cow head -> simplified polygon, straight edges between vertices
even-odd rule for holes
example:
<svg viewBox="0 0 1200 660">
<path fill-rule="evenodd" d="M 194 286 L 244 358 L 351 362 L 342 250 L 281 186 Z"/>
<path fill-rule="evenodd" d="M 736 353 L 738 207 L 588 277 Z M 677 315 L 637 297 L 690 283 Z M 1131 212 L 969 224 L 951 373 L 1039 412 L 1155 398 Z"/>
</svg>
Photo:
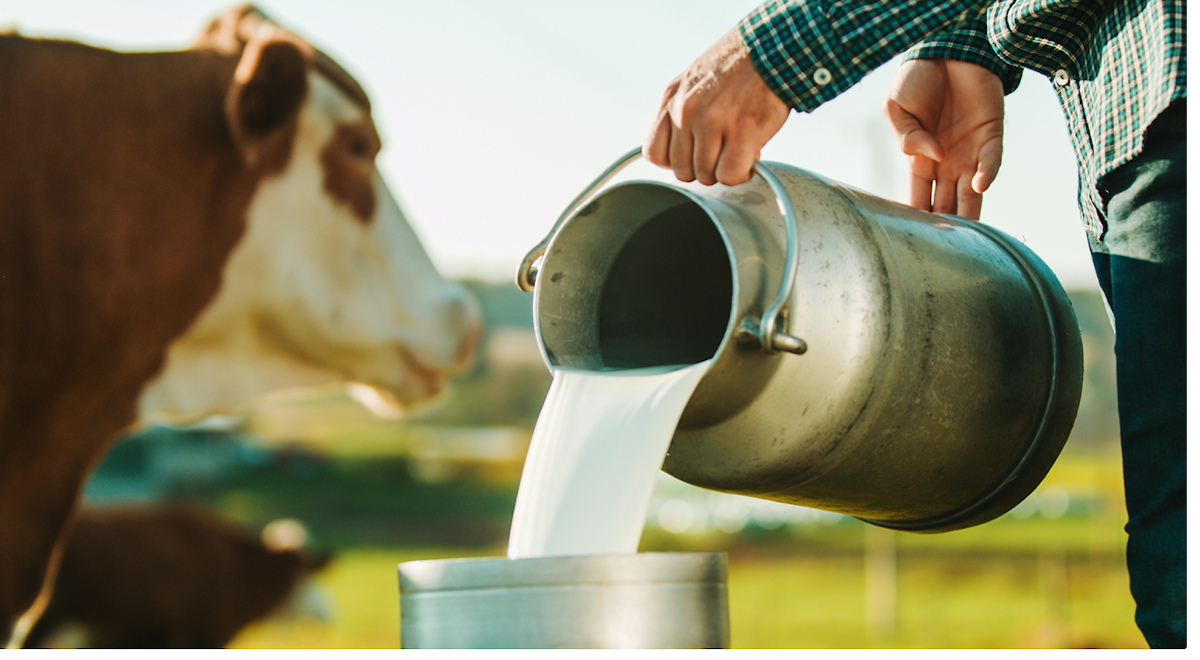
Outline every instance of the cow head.
<svg viewBox="0 0 1200 660">
<path fill-rule="evenodd" d="M 215 20 L 193 48 L 239 54 L 240 59 L 224 100 L 229 132 L 247 166 L 264 172 L 247 212 L 245 233 L 224 267 L 222 288 L 187 333 L 170 347 L 164 371 L 144 391 L 139 407 L 142 418 L 160 411 L 186 415 L 238 409 L 260 393 L 281 388 L 354 380 L 389 391 L 403 403 L 427 399 L 441 391 L 445 377 L 466 368 L 481 329 L 477 305 L 464 288 L 440 277 L 375 166 L 381 146 L 366 94 L 350 75 L 328 57 L 250 7 L 240 7 Z"/>
</svg>

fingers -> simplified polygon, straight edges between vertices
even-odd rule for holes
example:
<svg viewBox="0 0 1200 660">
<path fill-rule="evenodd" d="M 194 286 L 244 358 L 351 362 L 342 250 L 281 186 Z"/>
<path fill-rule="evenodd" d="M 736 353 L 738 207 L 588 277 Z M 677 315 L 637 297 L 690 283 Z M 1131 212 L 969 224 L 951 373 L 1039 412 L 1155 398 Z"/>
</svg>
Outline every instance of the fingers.
<svg viewBox="0 0 1200 660">
<path fill-rule="evenodd" d="M 920 210 L 932 211 L 932 200 L 935 177 L 935 171 L 936 163 L 926 157 L 914 156 L 909 159 L 909 205 Z"/>
<path fill-rule="evenodd" d="M 703 127 L 693 128 L 692 116 L 696 113 L 697 99 L 693 89 L 691 95 L 680 92 L 683 81 L 678 77 L 667 88 L 656 119 L 643 142 L 643 156 L 653 164 L 672 170 L 680 181 L 689 182 L 698 179 L 707 186 L 717 182 L 715 173 L 721 153 L 721 136 L 703 132 Z"/>
<path fill-rule="evenodd" d="M 773 132 L 765 137 L 756 136 L 752 131 L 741 131 L 728 127 L 715 127 L 688 117 L 686 108 L 682 113 L 664 112 L 643 142 L 643 153 L 650 162 L 672 170 L 678 180 L 685 182 L 698 181 L 705 185 L 721 184 L 733 186 L 749 180 L 752 168 L 764 144 Z M 674 118 L 679 114 L 685 115 L 683 121 Z"/>
<path fill-rule="evenodd" d="M 958 216 L 979 221 L 982 202 L 982 194 L 974 189 L 971 173 L 965 173 L 957 182 L 957 190 L 956 209 L 950 213 Z"/>
<path fill-rule="evenodd" d="M 974 220 L 980 220 L 983 194 L 995 179 L 998 172 L 998 164 L 986 163 L 982 159 L 974 173 L 966 172 L 959 182 L 957 215 Z"/>
<path fill-rule="evenodd" d="M 731 186 L 743 183 L 751 178 L 753 165 L 759 158 L 760 149 L 751 147 L 751 143 L 742 141 L 738 143 L 730 144 L 721 150 L 720 156 L 715 169 L 715 179 L 723 184 Z"/>
<path fill-rule="evenodd" d="M 972 182 L 972 186 L 975 191 L 981 194 L 987 190 L 995 179 L 1001 166 L 1002 152 L 1002 140 L 999 136 L 986 142 L 980 149 L 977 170 Z"/>
<path fill-rule="evenodd" d="M 934 195 L 934 183 L 937 178 L 936 172 L 939 164 L 945 156 L 944 149 L 934 136 L 922 128 L 913 120 L 914 127 L 896 135 L 902 152 L 909 156 L 910 181 L 909 192 L 909 205 L 919 209 L 928 211 L 937 205 L 937 199 L 931 206 L 931 199 Z M 939 182 L 938 190 L 942 190 Z"/>
<path fill-rule="evenodd" d="M 718 182 L 716 171 L 718 159 L 721 154 L 723 141 L 720 135 L 699 132 L 694 135 L 692 161 L 694 178 L 705 185 L 712 185 Z"/>
<path fill-rule="evenodd" d="M 940 184 L 937 189 L 942 196 L 935 198 L 935 186 L 938 164 L 945 158 L 945 151 L 940 143 L 930 132 L 925 129 L 919 120 L 899 103 L 890 98 L 884 104 L 885 116 L 892 130 L 901 152 L 909 156 L 909 172 L 908 205 L 921 210 L 932 211 L 940 204 L 942 208 L 954 205 L 945 199 L 945 192 Z"/>
<path fill-rule="evenodd" d="M 669 167 L 670 162 L 668 152 L 672 129 L 669 114 L 661 108 L 657 121 L 652 125 L 643 142 L 642 155 L 647 161 L 664 168 Z"/>
<path fill-rule="evenodd" d="M 695 180 L 693 163 L 694 145 L 691 132 L 673 124 L 668 151 L 669 162 L 668 167 L 672 169 L 677 179 L 683 182 L 690 182 Z"/>
<path fill-rule="evenodd" d="M 706 185 L 718 183 L 736 185 L 749 179 L 752 167 L 763 145 L 775 135 L 789 116 L 790 109 L 770 88 L 756 70 L 738 30 L 734 28 L 668 85 L 655 121 L 643 144 L 643 152 L 650 162 L 671 169 L 679 180 L 686 182 L 696 180 Z"/>
<path fill-rule="evenodd" d="M 956 215 L 975 220 L 980 220 L 983 193 L 988 189 L 998 174 L 1001 161 L 1001 137 L 996 137 L 986 142 L 980 147 L 977 161 L 973 169 L 964 167 L 957 183 L 958 195 Z"/>
<path fill-rule="evenodd" d="M 969 170 L 957 173 L 950 173 L 939 177 L 934 184 L 932 212 L 940 214 L 954 215 L 975 220 L 979 220 L 982 202 L 982 193 L 976 191 L 973 186 L 973 178 L 974 172 Z M 923 208 L 915 204 L 909 204 L 917 208 Z M 930 210 L 927 206 L 923 210 Z"/>
<path fill-rule="evenodd" d="M 981 217 L 982 195 L 990 186 L 998 174 L 1001 158 L 1000 140 L 996 139 L 985 144 L 980 150 L 979 161 L 973 174 L 967 171 L 959 181 L 958 206 L 957 215 L 978 221 Z"/>
<path fill-rule="evenodd" d="M 932 212 L 941 214 L 956 214 L 958 209 L 958 180 L 955 178 L 939 178 L 936 182 L 933 199 L 933 205 Z"/>
<path fill-rule="evenodd" d="M 703 133 L 698 132 L 694 135 L 674 121 L 668 108 L 664 107 L 643 142 L 643 156 L 650 162 L 661 167 L 672 169 L 678 179 L 685 182 L 697 180 L 706 185 L 712 185 L 719 182 L 728 185 L 735 185 L 750 179 L 750 170 L 757 159 L 758 149 L 751 150 L 745 141 L 726 141 L 721 134 Z"/>
</svg>

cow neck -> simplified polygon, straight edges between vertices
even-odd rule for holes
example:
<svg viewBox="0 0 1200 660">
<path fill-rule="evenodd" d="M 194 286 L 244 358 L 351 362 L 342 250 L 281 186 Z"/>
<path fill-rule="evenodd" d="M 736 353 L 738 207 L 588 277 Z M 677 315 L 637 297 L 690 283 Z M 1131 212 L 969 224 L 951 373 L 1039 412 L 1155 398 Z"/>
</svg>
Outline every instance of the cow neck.
<svg viewBox="0 0 1200 660">
<path fill-rule="evenodd" d="M 168 343 L 184 332 L 219 288 L 221 267 L 244 230 L 245 215 L 260 175 L 247 169 L 229 142 L 222 112 L 223 87 L 217 82 L 230 76 L 236 61 L 208 52 L 122 54 L 58 42 L 30 42 L 36 55 L 25 62 L 25 76 L 12 76 L 16 85 L 31 84 L 37 93 L 17 94 L 28 102 L 3 108 L 15 148 L 7 161 L 24 163 L 19 170 L 5 173 L 6 197 L 17 197 L 17 216 L 8 218 L 8 232 L 20 235 L 20 243 L 9 241 L 6 267 L 21 285 L 5 293 L 4 325 L 24 350 L 11 358 L 31 394 L 60 390 L 64 379 L 119 387 L 121 397 L 131 403 L 142 383 L 157 371 Z"/>
<path fill-rule="evenodd" d="M 236 62 L 211 52 L 121 54 L 75 44 L 0 36 L 0 117 L 0 198 L 6 214 L 0 226 L 0 469 L 0 554 L 5 555 L 0 575 L 0 628 L 33 602 L 37 584 L 21 582 L 19 576 L 38 576 L 72 509 L 85 474 L 116 433 L 132 420 L 140 388 L 162 367 L 166 347 L 188 327 L 218 290 L 223 263 L 244 231 L 245 215 L 260 175 L 247 169 L 230 143 L 221 112 L 225 81 Z M 53 466 L 22 460 L 21 454 L 47 457 L 80 456 L 76 461 L 55 459 Z M 36 515 L 3 507 L 36 501 Z M 28 556 L 9 556 L 12 548 L 33 552 Z"/>
</svg>

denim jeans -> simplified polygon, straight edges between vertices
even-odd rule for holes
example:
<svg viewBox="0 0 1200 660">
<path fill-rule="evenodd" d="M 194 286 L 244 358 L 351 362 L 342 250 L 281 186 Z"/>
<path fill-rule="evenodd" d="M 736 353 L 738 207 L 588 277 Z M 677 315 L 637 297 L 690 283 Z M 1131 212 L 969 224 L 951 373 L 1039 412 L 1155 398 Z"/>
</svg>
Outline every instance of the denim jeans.
<svg viewBox="0 0 1200 660">
<path fill-rule="evenodd" d="M 1127 560 L 1131 592 L 1136 603 L 1136 623 L 1152 648 L 1186 647 L 1186 204 L 1186 99 L 1175 102 L 1155 120 L 1146 134 L 1144 151 L 1135 159 L 1102 178 L 1098 185 L 1105 203 L 1106 233 L 1091 245 L 1097 275 L 1113 315 L 1116 339 L 1118 406 L 1128 524 Z"/>
</svg>

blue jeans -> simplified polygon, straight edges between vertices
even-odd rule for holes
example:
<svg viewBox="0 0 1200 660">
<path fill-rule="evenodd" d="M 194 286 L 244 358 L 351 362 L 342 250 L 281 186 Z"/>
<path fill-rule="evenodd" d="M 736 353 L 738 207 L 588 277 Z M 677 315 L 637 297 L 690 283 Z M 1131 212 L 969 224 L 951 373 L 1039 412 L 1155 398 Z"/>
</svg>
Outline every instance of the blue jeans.
<svg viewBox="0 0 1200 660">
<path fill-rule="evenodd" d="M 1151 648 L 1186 648 L 1186 99 L 1173 103 L 1148 129 L 1142 154 L 1101 179 L 1099 187 L 1104 200 L 1107 229 L 1102 239 L 1092 239 L 1093 262 L 1102 288 L 1112 311 L 1115 325 L 1118 402 L 1128 524 L 1127 560 L 1131 591 L 1136 604 L 1136 621 Z"/>
</svg>

